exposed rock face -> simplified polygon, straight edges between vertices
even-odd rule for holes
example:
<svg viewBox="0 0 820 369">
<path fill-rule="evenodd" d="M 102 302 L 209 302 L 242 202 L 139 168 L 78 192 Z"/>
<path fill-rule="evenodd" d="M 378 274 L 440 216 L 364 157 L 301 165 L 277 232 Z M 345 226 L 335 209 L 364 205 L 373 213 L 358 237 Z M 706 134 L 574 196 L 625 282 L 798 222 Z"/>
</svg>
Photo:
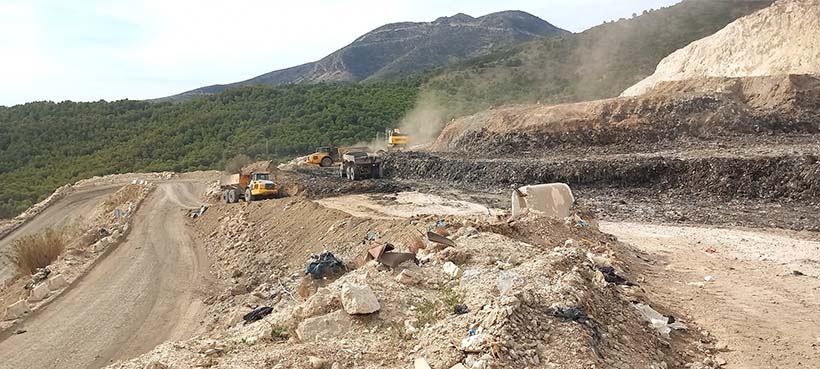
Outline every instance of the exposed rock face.
<svg viewBox="0 0 820 369">
<path fill-rule="evenodd" d="M 674 81 L 706 77 L 748 77 L 790 74 L 820 74 L 820 0 L 780 0 L 771 6 L 753 14 L 739 19 L 713 35 L 692 43 L 686 47 L 677 51 L 661 61 L 654 74 L 624 92 L 622 96 L 634 96 L 646 93 L 664 81 Z"/>
<path fill-rule="evenodd" d="M 360 37 L 349 45 L 318 61 L 264 74 L 245 81 L 224 85 L 207 86 L 171 97 L 169 99 L 182 99 L 221 92 L 227 88 L 252 85 L 278 85 L 294 83 L 307 83 L 337 81 L 360 81 L 368 79 L 380 79 L 399 78 L 417 72 L 446 65 L 457 61 L 488 54 L 494 47 L 531 40 L 541 37 L 557 36 L 568 32 L 532 15 L 519 11 L 505 11 L 476 18 L 463 14 L 439 18 L 432 22 L 406 22 L 390 24 L 378 28 Z"/>
<path fill-rule="evenodd" d="M 307 319 L 300 323 L 297 329 L 298 338 L 303 341 L 316 341 L 322 339 L 329 339 L 341 337 L 347 333 L 352 327 L 353 323 L 350 316 L 341 309 L 332 313 Z"/>
</svg>

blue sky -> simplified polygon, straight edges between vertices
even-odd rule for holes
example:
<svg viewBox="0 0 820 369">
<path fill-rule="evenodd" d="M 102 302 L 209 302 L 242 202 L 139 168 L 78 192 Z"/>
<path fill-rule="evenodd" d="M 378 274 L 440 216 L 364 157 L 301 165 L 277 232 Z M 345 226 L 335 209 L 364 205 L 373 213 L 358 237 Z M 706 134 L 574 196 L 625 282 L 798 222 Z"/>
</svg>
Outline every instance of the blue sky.
<svg viewBox="0 0 820 369">
<path fill-rule="evenodd" d="M 560 27 L 577 32 L 609 20 L 627 17 L 646 9 L 672 5 L 679 0 L 439 0 L 315 0 L 287 1 L 241 0 L 228 1 L 192 0 L 74 1 L 0 0 L 0 106 L 43 100 L 64 100 L 85 101 L 152 98 L 166 96 L 206 85 L 239 81 L 267 72 L 316 60 L 342 47 L 361 35 L 386 23 L 405 21 L 429 21 L 461 12 L 476 16 L 503 10 L 523 10 L 540 17 Z"/>
</svg>

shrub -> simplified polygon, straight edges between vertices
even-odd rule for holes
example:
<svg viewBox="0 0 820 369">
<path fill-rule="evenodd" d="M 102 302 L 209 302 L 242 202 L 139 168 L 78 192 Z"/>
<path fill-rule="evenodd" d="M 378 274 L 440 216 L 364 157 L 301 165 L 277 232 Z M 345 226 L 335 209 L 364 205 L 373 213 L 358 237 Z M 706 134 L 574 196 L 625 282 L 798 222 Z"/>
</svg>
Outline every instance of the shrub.
<svg viewBox="0 0 820 369">
<path fill-rule="evenodd" d="M 24 236 L 15 240 L 12 246 L 12 260 L 16 266 L 19 274 L 24 275 L 34 274 L 38 268 L 42 268 L 52 263 L 64 250 L 69 241 L 70 233 L 67 229 L 63 229 L 57 230 L 49 228 L 41 233 L 32 235 Z"/>
</svg>

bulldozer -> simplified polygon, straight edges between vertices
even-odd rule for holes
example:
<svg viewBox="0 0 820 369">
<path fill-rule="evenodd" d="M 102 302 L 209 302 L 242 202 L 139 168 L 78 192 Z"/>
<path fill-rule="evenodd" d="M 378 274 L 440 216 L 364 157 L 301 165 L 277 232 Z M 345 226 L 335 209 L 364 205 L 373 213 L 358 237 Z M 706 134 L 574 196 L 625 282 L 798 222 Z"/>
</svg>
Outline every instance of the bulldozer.
<svg viewBox="0 0 820 369">
<path fill-rule="evenodd" d="M 259 199 L 285 197 L 284 191 L 277 183 L 272 180 L 269 172 L 251 172 L 249 174 L 237 173 L 223 176 L 220 181 L 220 186 L 223 191 L 223 200 L 227 203 L 235 203 L 244 200 L 248 203 Z"/>
<path fill-rule="evenodd" d="M 392 129 L 387 129 L 386 134 L 388 150 L 390 151 L 395 150 L 399 150 L 403 149 L 407 147 L 409 143 L 409 135 L 402 133 L 397 127 Z"/>
</svg>

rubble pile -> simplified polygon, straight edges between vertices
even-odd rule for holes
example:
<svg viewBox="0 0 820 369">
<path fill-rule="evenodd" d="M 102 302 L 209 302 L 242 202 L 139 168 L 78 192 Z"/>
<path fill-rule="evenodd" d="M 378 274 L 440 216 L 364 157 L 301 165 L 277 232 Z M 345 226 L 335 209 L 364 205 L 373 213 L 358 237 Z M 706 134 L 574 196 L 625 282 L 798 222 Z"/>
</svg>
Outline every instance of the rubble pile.
<svg viewBox="0 0 820 369">
<path fill-rule="evenodd" d="M 576 213 L 565 219 L 553 219 L 527 214 L 508 221 L 495 222 L 451 216 L 386 220 L 354 217 L 299 197 L 246 204 L 216 205 L 192 224 L 215 259 L 211 269 L 227 289 L 212 296 L 208 332 L 192 340 L 165 344 L 133 360 L 112 364 L 110 368 L 143 368 L 154 365 L 176 368 L 403 368 L 424 365 L 434 368 L 587 368 L 592 367 L 707 368 L 711 347 L 697 330 L 674 330 L 667 336 L 658 333 L 632 304 L 634 300 L 653 307 L 636 284 L 606 282 L 617 275 L 627 281 L 636 279 L 616 256 L 627 249 L 596 229 L 595 221 L 586 213 Z M 350 270 L 339 276 L 323 278 L 307 273 L 310 265 L 331 257 L 322 250 L 329 250 Z M 415 252 L 416 256 L 392 267 L 379 257 L 388 243 L 399 253 Z M 438 236 L 423 237 L 426 231 Z"/>
</svg>

